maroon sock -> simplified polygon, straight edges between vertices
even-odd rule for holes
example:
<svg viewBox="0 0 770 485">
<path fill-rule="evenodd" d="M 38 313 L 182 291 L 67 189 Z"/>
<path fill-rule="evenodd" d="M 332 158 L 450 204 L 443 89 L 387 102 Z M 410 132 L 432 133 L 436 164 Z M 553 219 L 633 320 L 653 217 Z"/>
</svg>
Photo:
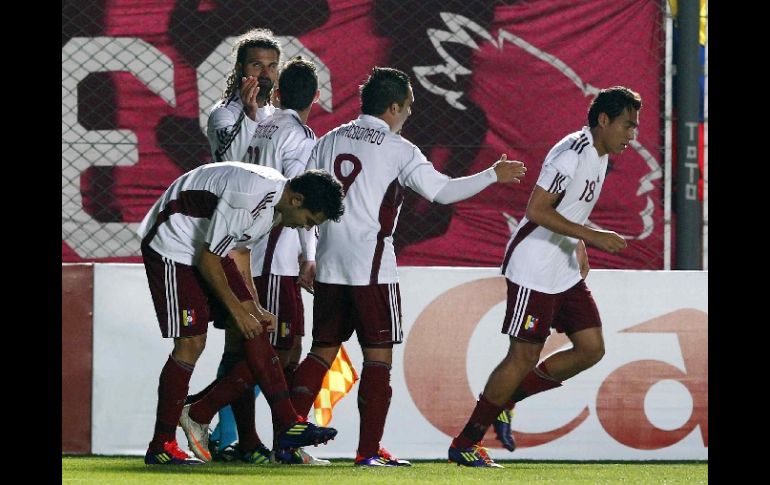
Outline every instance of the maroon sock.
<svg viewBox="0 0 770 485">
<path fill-rule="evenodd" d="M 562 386 L 562 383 L 554 379 L 549 375 L 544 360 L 526 375 L 512 397 L 507 404 L 507 408 L 511 409 L 515 403 L 520 401 L 532 395 Z"/>
<path fill-rule="evenodd" d="M 473 412 L 462 432 L 454 439 L 453 446 L 460 448 L 469 448 L 481 441 L 488 428 L 497 416 L 501 413 L 504 408 L 495 404 L 490 401 L 482 394 L 479 399 Z"/>
<path fill-rule="evenodd" d="M 299 416 L 292 404 L 280 361 L 268 339 L 267 333 L 263 332 L 255 338 L 244 340 L 244 347 L 246 354 L 246 360 L 252 373 L 263 393 L 271 408 L 274 423 L 281 429 L 287 428 L 297 421 Z"/>
<path fill-rule="evenodd" d="M 216 413 L 222 408 L 238 398 L 248 389 L 252 389 L 255 382 L 250 369 L 245 360 L 242 360 L 234 365 L 226 375 L 218 381 L 214 387 L 206 395 L 191 406 L 189 415 L 195 422 L 206 424 L 210 423 Z"/>
<path fill-rule="evenodd" d="M 202 390 L 195 394 L 187 396 L 185 403 L 186 404 L 194 403 L 207 395 L 225 374 L 226 375 L 231 370 L 234 365 L 243 360 L 243 357 L 239 354 L 231 352 L 224 352 L 217 370 L 216 379 Z"/>
<path fill-rule="evenodd" d="M 253 386 L 243 392 L 240 397 L 230 403 L 233 412 L 238 434 L 240 451 L 253 452 L 262 442 L 259 437 L 255 425 L 255 399 Z"/>
<path fill-rule="evenodd" d="M 297 369 L 299 364 L 296 362 L 291 362 L 284 366 L 283 370 L 286 382 L 289 384 L 293 382 L 294 373 L 295 373 Z"/>
<path fill-rule="evenodd" d="M 323 383 L 323 379 L 330 367 L 322 358 L 312 353 L 308 353 L 306 357 L 297 368 L 292 379 L 291 394 L 292 403 L 299 414 L 304 417 L 307 416 Z"/>
<path fill-rule="evenodd" d="M 159 378 L 158 393 L 158 400 L 154 433 L 152 440 L 149 445 L 149 451 L 154 452 L 163 451 L 163 442 L 176 440 L 176 429 L 189 387 L 189 382 L 195 366 L 176 360 L 170 355 L 162 370 Z"/>
<path fill-rule="evenodd" d="M 359 443 L 357 453 L 363 457 L 371 457 L 378 453 L 392 394 L 392 389 L 390 385 L 390 377 L 391 365 L 383 362 L 373 361 L 364 361 L 358 395 L 358 405 L 360 417 L 360 424 Z"/>
<path fill-rule="evenodd" d="M 214 387 L 218 383 L 220 379 L 216 379 L 208 385 L 197 393 L 187 396 L 185 400 L 185 405 L 188 404 L 194 403 L 199 400 L 206 396 Z"/>
</svg>

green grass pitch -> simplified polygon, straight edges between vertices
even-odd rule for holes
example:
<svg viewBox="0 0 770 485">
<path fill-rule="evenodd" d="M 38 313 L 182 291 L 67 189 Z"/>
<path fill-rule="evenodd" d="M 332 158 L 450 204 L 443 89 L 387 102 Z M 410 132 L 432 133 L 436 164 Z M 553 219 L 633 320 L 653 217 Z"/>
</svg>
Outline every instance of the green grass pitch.
<svg viewBox="0 0 770 485">
<path fill-rule="evenodd" d="M 299 485 L 310 484 L 335 485 L 360 484 L 462 484 L 471 483 L 566 484 L 708 484 L 708 462 L 568 462 L 498 461 L 505 469 L 474 469 L 462 467 L 442 461 L 414 461 L 412 467 L 376 469 L 354 467 L 351 460 L 332 460 L 332 465 L 323 467 L 275 465 L 262 466 L 216 463 L 191 467 L 173 466 L 145 466 L 142 457 L 62 456 L 62 484 L 174 484 L 185 485 L 202 484 L 209 485 L 222 484 L 232 485 L 266 483 Z"/>
</svg>

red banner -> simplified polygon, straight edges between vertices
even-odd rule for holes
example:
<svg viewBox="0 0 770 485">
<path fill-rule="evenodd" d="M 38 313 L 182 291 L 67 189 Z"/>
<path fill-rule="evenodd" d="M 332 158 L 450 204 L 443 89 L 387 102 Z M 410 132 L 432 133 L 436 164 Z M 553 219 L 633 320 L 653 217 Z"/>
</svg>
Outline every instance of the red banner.
<svg viewBox="0 0 770 485">
<path fill-rule="evenodd" d="M 592 268 L 663 268 L 662 168 L 661 163 L 662 15 L 658 1 L 564 0 L 525 2 L 445 2 L 441 1 L 359 0 L 248 2 L 116 0 L 100 2 L 70 1 L 63 6 L 63 81 L 78 88 L 63 98 L 63 261 L 138 261 L 138 243 L 132 230 L 163 190 L 181 173 L 212 159 L 201 123 L 213 99 L 220 94 L 230 65 L 228 39 L 256 26 L 268 27 L 285 40 L 284 58 L 298 48 L 322 65 L 329 82 L 308 121 L 318 136 L 359 114 L 358 87 L 375 64 L 402 68 L 412 78 L 416 102 L 402 134 L 419 146 L 440 171 L 458 177 L 487 168 L 501 153 L 526 162 L 530 171 L 522 185 L 494 186 L 477 196 L 449 207 L 431 203 L 408 191 L 395 236 L 399 265 L 499 266 L 511 230 L 521 218 L 545 154 L 558 139 L 586 124 L 587 107 L 597 90 L 621 83 L 639 92 L 643 100 L 638 139 L 623 155 L 613 157 L 604 190 L 590 220 L 594 225 L 629 236 L 629 248 L 615 256 L 589 249 Z M 116 151 L 76 149 L 112 129 Z"/>
</svg>

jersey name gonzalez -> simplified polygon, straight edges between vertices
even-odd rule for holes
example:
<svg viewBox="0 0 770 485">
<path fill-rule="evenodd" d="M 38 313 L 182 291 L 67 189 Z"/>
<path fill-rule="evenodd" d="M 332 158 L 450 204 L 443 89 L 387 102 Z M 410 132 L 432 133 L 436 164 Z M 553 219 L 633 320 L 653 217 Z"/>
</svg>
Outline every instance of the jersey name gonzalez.
<svg viewBox="0 0 770 485">
<path fill-rule="evenodd" d="M 273 115 L 260 122 L 250 143 L 244 161 L 273 168 L 289 179 L 304 172 L 317 138 L 312 130 L 302 122 L 296 111 L 289 109 L 276 109 Z M 298 232 L 306 229 L 283 228 L 280 232 L 263 239 L 252 248 L 251 263 L 252 275 L 256 277 L 267 273 L 284 276 L 297 276 L 299 272 L 298 258 L 302 249 Z M 313 245 L 305 256 L 313 261 L 315 255 L 314 232 L 305 238 L 310 240 L 307 245 Z"/>
</svg>

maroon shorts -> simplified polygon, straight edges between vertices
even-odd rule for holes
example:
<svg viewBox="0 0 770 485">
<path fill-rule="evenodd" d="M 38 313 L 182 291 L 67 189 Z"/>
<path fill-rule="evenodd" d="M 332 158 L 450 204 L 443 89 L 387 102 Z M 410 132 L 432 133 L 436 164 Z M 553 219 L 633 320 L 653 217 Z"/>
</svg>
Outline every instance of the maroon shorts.
<svg viewBox="0 0 770 485">
<path fill-rule="evenodd" d="M 313 332 L 313 342 L 319 344 L 336 345 L 348 340 L 355 330 L 361 347 L 389 347 L 396 343 L 402 343 L 403 337 L 399 283 L 356 286 L 321 283 L 317 281 L 314 283 Z"/>
<path fill-rule="evenodd" d="M 186 337 L 205 334 L 207 330 L 208 322 L 213 319 L 212 303 L 218 303 L 217 299 L 209 289 L 198 269 L 163 257 L 147 245 L 143 244 L 141 248 L 150 290 L 161 332 L 164 338 Z M 221 263 L 231 288 L 240 301 L 250 300 L 251 296 L 233 260 L 226 256 Z"/>
<path fill-rule="evenodd" d="M 517 285 L 506 278 L 507 286 L 507 308 L 501 332 L 526 341 L 543 343 L 549 335 L 551 326 L 559 332 L 569 335 L 581 330 L 594 327 L 601 327 L 601 321 L 597 307 L 590 291 L 583 280 L 579 282 L 564 292 L 553 294 L 543 293 Z"/>
<path fill-rule="evenodd" d="M 276 331 L 269 334 L 271 344 L 276 348 L 284 350 L 291 349 L 294 343 L 294 336 L 304 336 L 304 308 L 302 304 L 300 289 L 296 276 L 283 276 L 268 274 L 255 277 L 253 278 L 261 306 L 277 316 L 277 322 Z"/>
</svg>

